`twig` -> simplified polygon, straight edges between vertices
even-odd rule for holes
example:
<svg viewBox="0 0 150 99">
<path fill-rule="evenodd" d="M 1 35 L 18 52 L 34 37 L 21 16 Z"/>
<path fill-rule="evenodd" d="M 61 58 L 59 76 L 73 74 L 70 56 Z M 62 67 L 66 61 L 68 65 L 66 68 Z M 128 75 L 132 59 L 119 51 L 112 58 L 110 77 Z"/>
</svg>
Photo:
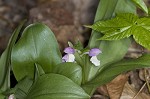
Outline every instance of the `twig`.
<svg viewBox="0 0 150 99">
<path fill-rule="evenodd" d="M 148 76 L 147 71 L 148 70 L 144 69 L 144 74 L 146 82 L 148 89 L 148 90 L 150 94 L 150 89 L 149 78 L 149 74 Z"/>
<path fill-rule="evenodd" d="M 138 96 L 145 86 L 146 85 L 146 81 L 138 92 L 132 99 L 134 99 Z"/>
</svg>

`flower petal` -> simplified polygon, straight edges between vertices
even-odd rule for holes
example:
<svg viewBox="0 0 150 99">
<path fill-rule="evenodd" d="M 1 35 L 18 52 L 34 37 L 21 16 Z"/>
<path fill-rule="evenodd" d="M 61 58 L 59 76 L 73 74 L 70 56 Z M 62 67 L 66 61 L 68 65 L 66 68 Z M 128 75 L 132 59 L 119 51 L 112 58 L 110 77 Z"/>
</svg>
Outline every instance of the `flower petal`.
<svg viewBox="0 0 150 99">
<path fill-rule="evenodd" d="M 100 60 L 98 60 L 96 56 L 92 56 L 94 57 L 91 57 L 90 61 L 96 66 L 99 66 L 100 64 Z"/>
<path fill-rule="evenodd" d="M 15 99 L 15 98 L 14 94 L 12 94 L 7 98 L 10 99 Z"/>
<path fill-rule="evenodd" d="M 75 53 L 75 49 L 71 48 L 73 47 L 68 47 L 66 48 L 65 48 L 64 52 L 68 54 L 74 54 Z"/>
<path fill-rule="evenodd" d="M 98 48 L 94 48 L 89 51 L 89 56 L 96 56 L 101 53 L 102 53 L 100 49 Z"/>
<path fill-rule="evenodd" d="M 66 62 L 68 59 L 68 54 L 64 55 L 62 58 L 62 62 Z"/>
<path fill-rule="evenodd" d="M 68 54 L 68 58 L 69 57 L 67 62 L 74 62 L 75 60 L 75 56 L 72 54 Z"/>
<path fill-rule="evenodd" d="M 74 62 L 75 60 L 75 56 L 72 54 L 66 54 L 62 59 L 63 62 Z"/>
</svg>

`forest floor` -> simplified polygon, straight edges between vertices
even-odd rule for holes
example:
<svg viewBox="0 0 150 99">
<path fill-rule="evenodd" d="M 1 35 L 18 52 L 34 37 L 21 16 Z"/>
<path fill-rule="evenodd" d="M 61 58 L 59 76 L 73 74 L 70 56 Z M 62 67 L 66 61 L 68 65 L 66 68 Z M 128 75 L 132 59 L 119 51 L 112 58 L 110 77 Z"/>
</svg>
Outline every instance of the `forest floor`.
<svg viewBox="0 0 150 99">
<path fill-rule="evenodd" d="M 92 0 L 38 0 L 0 0 L 0 53 L 2 53 L 6 47 L 9 39 L 13 31 L 19 23 L 20 21 L 24 19 L 28 19 L 28 24 L 35 22 L 40 22 L 44 23 L 50 27 L 55 34 L 56 37 L 60 46 L 62 52 L 64 48 L 68 46 L 67 42 L 70 41 L 75 44 L 75 41 L 79 40 L 86 46 L 89 39 L 91 30 L 87 29 L 82 26 L 85 24 L 92 24 L 96 10 L 97 6 L 99 0 L 95 0 L 93 3 Z M 145 79 L 149 78 L 148 79 L 150 82 L 150 69 L 136 69 L 138 70 L 131 71 L 120 75 L 114 79 L 114 80 L 107 84 L 99 87 L 95 92 L 92 98 L 93 99 L 150 99 L 150 96 Z M 127 53 L 125 58 L 136 58 L 142 55 L 142 53 L 150 53 L 142 47 L 134 42 L 133 42 Z"/>
</svg>

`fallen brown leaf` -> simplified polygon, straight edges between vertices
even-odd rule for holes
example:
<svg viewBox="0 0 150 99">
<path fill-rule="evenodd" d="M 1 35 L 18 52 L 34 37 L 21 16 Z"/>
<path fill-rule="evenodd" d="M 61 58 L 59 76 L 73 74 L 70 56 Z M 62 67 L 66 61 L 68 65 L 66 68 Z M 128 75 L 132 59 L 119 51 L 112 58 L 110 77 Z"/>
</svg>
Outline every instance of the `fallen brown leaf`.
<svg viewBox="0 0 150 99">
<path fill-rule="evenodd" d="M 107 86 L 107 88 L 109 95 L 110 99 L 120 99 L 120 97 L 122 93 L 124 86 L 128 79 L 128 76 L 130 75 L 126 74 L 122 74 L 118 76 L 105 86 Z M 128 99 L 127 97 L 126 99 Z"/>
<path fill-rule="evenodd" d="M 122 94 L 120 98 L 121 99 L 133 99 L 133 98 L 138 92 L 137 92 L 133 86 L 132 86 L 127 82 L 124 87 L 123 93 Z M 135 98 L 134 99 L 150 99 L 150 96 L 142 92 L 143 93 L 139 93 L 137 97 Z"/>
<path fill-rule="evenodd" d="M 105 85 L 98 87 L 96 91 L 97 92 L 100 94 L 107 96 L 109 96 L 106 85 Z"/>
</svg>

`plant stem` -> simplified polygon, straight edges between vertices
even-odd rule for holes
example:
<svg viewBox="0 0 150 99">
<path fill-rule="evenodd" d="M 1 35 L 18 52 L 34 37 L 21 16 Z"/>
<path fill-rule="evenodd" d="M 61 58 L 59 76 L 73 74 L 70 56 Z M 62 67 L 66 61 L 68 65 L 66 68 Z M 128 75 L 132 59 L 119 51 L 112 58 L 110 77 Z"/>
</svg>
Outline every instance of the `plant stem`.
<svg viewBox="0 0 150 99">
<path fill-rule="evenodd" d="M 144 83 L 144 84 L 138 92 L 132 99 L 136 99 L 136 98 L 140 93 L 143 89 L 145 87 L 146 83 Z"/>
<path fill-rule="evenodd" d="M 148 90 L 150 94 L 150 89 L 149 80 L 149 76 L 146 69 L 144 69 L 144 74 L 146 82 L 148 89 Z"/>
</svg>

